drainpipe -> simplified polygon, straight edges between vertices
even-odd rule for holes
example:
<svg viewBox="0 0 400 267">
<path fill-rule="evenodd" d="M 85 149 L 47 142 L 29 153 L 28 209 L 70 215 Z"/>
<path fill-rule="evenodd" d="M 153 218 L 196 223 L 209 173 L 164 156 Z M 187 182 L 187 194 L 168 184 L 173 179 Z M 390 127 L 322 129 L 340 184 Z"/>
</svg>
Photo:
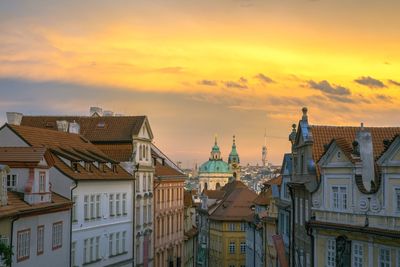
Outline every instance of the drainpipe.
<svg viewBox="0 0 400 267">
<path fill-rule="evenodd" d="M 133 178 L 133 184 L 132 189 L 133 187 L 132 198 L 132 205 L 133 203 L 132 210 L 132 219 L 133 217 L 132 228 L 132 256 L 133 260 L 132 263 L 132 267 L 135 267 L 135 239 L 136 241 L 135 235 L 135 231 L 136 227 L 135 223 L 136 209 L 135 203 L 136 199 L 136 172 L 138 171 L 139 167 L 139 163 L 137 163 L 134 168 L 132 172 Z"/>
<path fill-rule="evenodd" d="M 11 224 L 11 232 L 10 241 L 10 245 L 11 249 L 13 248 L 12 243 L 13 245 L 13 236 L 14 226 L 14 222 L 18 220 L 19 218 L 18 214 L 16 217 L 12 219 Z M 10 267 L 12 267 L 13 263 L 12 259 L 11 261 L 11 263 Z"/>
<path fill-rule="evenodd" d="M 70 211 L 70 236 L 69 253 L 69 265 L 70 267 L 72 263 L 71 260 L 71 256 L 72 240 L 72 223 L 73 225 L 72 216 L 72 209 L 74 208 L 71 208 Z M 76 180 L 75 179 L 75 184 L 71 189 L 70 196 L 70 200 L 73 201 L 73 193 L 74 189 L 76 189 L 78 185 L 78 181 Z"/>
<path fill-rule="evenodd" d="M 294 258 L 295 252 L 294 254 L 295 242 L 295 216 L 296 212 L 295 207 L 295 201 L 293 189 L 291 185 L 289 184 L 288 183 L 289 190 L 291 197 L 292 206 L 291 215 L 292 224 L 291 231 L 292 232 L 291 235 L 292 235 L 290 245 L 290 254 L 291 254 L 289 258 L 289 266 L 291 266 L 293 267 L 295 262 Z"/>
<path fill-rule="evenodd" d="M 307 235 L 310 236 L 311 242 L 311 266 L 314 266 L 314 236 L 312 232 L 312 228 L 311 228 L 308 223 L 307 228 Z"/>
<path fill-rule="evenodd" d="M 256 231 L 256 225 L 257 224 L 253 223 L 254 224 L 253 237 L 253 262 L 254 267 L 256 267 L 256 263 L 255 265 L 256 259 L 256 249 L 255 251 L 256 245 L 255 239 L 256 237 L 255 233 Z"/>
</svg>

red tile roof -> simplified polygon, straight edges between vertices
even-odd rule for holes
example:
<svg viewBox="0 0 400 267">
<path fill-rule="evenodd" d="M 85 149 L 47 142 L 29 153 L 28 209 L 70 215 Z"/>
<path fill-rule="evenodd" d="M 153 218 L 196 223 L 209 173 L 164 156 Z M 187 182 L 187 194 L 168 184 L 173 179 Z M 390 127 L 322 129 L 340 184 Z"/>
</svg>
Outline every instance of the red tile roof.
<svg viewBox="0 0 400 267">
<path fill-rule="evenodd" d="M 272 190 L 266 190 L 261 192 L 260 192 L 256 199 L 254 200 L 254 204 L 258 205 L 265 206 L 270 204 L 270 200 L 272 196 Z"/>
<path fill-rule="evenodd" d="M 7 165 L 10 167 L 32 167 L 37 166 L 40 161 L 44 158 L 46 153 L 47 162 L 51 167 L 52 162 L 49 158 L 46 148 L 42 147 L 0 147 L 0 163 Z"/>
<path fill-rule="evenodd" d="M 257 197 L 256 193 L 250 189 L 240 181 L 232 181 L 223 187 L 221 190 L 225 190 L 226 194 L 223 200 L 219 203 L 217 208 L 210 214 L 210 219 L 214 220 L 229 221 L 243 221 L 254 212 L 251 209 L 253 202 Z"/>
<path fill-rule="evenodd" d="M 97 147 L 109 157 L 116 161 L 121 162 L 125 162 L 130 161 L 132 154 L 133 150 L 133 146 L 131 142 L 127 143 L 106 143 L 108 144 L 99 143 L 95 144 Z"/>
<path fill-rule="evenodd" d="M 155 175 L 159 177 L 164 176 L 169 176 L 179 178 L 184 178 L 185 174 L 167 165 L 157 164 L 155 166 Z"/>
<path fill-rule="evenodd" d="M 18 215 L 27 215 L 38 212 L 49 213 L 60 210 L 64 209 L 68 209 L 72 207 L 72 202 L 58 194 L 52 192 L 52 202 L 32 205 L 29 204 L 23 200 L 23 194 L 16 192 L 8 192 L 8 204 L 5 206 L 0 206 L 0 218 L 10 217 Z"/>
<path fill-rule="evenodd" d="M 132 141 L 132 135 L 137 135 L 146 118 L 145 116 L 114 116 L 106 117 L 70 116 L 23 116 L 21 123 L 21 125 L 47 129 L 53 130 L 57 130 L 57 121 L 77 122 L 80 127 L 80 134 L 86 138 L 93 142 L 127 141 Z"/>
<path fill-rule="evenodd" d="M 104 167 L 104 171 L 99 169 L 90 162 L 96 161 L 101 162 L 115 162 L 94 145 L 80 135 L 32 127 L 12 125 L 7 124 L 2 127 L 8 127 L 24 140 L 30 145 L 35 147 L 42 146 L 50 149 L 55 167 L 65 174 L 73 179 L 81 180 L 102 179 L 133 179 L 133 177 L 128 173 L 118 164 L 116 164 L 116 172 L 105 166 Z M 75 161 L 83 161 L 91 163 L 91 171 L 87 170 L 77 163 L 78 169 L 75 171 L 58 157 L 60 156 Z"/>
</svg>

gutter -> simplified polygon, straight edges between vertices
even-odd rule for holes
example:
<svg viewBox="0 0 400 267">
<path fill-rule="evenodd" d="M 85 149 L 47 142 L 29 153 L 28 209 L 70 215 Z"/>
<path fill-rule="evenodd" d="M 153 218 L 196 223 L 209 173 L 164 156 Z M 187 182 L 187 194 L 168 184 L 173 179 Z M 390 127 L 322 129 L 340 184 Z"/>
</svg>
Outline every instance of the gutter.
<svg viewBox="0 0 400 267">
<path fill-rule="evenodd" d="M 69 266 L 72 266 L 71 257 L 72 240 L 72 225 L 73 223 L 72 218 L 73 206 L 70 210 L 70 236 L 69 253 Z M 70 198 L 72 202 L 73 198 L 73 193 L 74 189 L 76 189 L 78 185 L 78 181 L 76 180 L 75 180 L 75 184 L 71 189 Z"/>
</svg>

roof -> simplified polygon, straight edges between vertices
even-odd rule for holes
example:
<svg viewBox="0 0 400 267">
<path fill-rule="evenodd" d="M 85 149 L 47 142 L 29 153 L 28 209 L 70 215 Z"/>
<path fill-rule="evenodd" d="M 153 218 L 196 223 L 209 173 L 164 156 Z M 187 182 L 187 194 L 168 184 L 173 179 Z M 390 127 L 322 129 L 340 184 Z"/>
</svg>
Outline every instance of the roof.
<svg viewBox="0 0 400 267">
<path fill-rule="evenodd" d="M 101 170 L 93 164 L 93 162 L 116 163 L 93 144 L 78 134 L 69 133 L 43 129 L 39 128 L 6 124 L 4 127 L 8 127 L 29 144 L 34 147 L 38 147 L 41 146 L 50 149 L 52 157 L 55 167 L 66 175 L 73 179 L 83 180 L 104 179 L 132 179 L 132 176 L 127 172 L 118 164 L 115 165 L 116 171 L 114 171 L 106 166 Z M 75 171 L 63 161 L 59 158 L 62 157 L 73 161 L 82 161 L 90 163 L 90 170 L 87 170 L 79 164 L 77 164 L 77 171 Z"/>
<path fill-rule="evenodd" d="M 313 138 L 313 144 L 312 148 L 313 158 L 315 162 L 318 162 L 325 152 L 324 144 L 325 145 L 329 144 L 334 138 L 340 147 L 344 150 L 344 153 L 348 153 L 351 148 L 352 142 L 356 139 L 356 135 L 359 130 L 360 132 L 360 127 L 340 126 L 325 126 L 311 125 L 311 130 Z M 392 140 L 396 135 L 400 134 L 400 127 L 364 127 L 365 130 L 370 132 L 372 137 L 373 151 L 374 159 L 377 160 L 385 149 L 384 140 Z"/>
<path fill-rule="evenodd" d="M 155 166 L 155 175 L 158 176 L 170 176 L 180 178 L 181 178 L 186 175 L 185 174 L 167 165 L 157 164 Z"/>
<path fill-rule="evenodd" d="M 184 205 L 185 207 L 189 207 L 192 206 L 193 202 L 192 195 L 192 191 L 190 191 L 184 190 Z"/>
<path fill-rule="evenodd" d="M 130 161 L 133 151 L 133 146 L 131 142 L 129 143 L 97 143 L 96 146 L 105 154 L 109 157 L 116 161 L 121 162 L 125 162 Z"/>
<path fill-rule="evenodd" d="M 46 148 L 42 147 L 0 147 L 0 162 L 9 166 L 12 167 L 24 165 L 28 166 L 28 165 L 32 166 L 32 165 L 36 166 L 44 157 L 46 152 Z"/>
<path fill-rule="evenodd" d="M 254 204 L 262 206 L 265 206 L 270 204 L 270 199 L 272 195 L 271 192 L 271 190 L 267 190 L 260 192 L 260 193 L 254 201 Z"/>
<path fill-rule="evenodd" d="M 222 199 L 224 196 L 226 192 L 222 190 L 203 190 L 202 194 L 206 196 L 210 199 Z"/>
<path fill-rule="evenodd" d="M 264 185 L 268 185 L 273 186 L 271 185 L 276 185 L 280 187 L 282 183 L 282 175 L 278 175 L 280 176 L 271 179 L 265 182 Z"/>
<path fill-rule="evenodd" d="M 257 195 L 254 191 L 251 190 L 245 185 L 240 181 L 233 181 L 224 186 L 221 190 L 225 190 L 226 194 L 223 200 L 219 203 L 217 208 L 211 213 L 210 218 L 214 220 L 229 221 L 243 221 L 254 212 L 251 209 L 254 200 L 256 199 Z"/>
<path fill-rule="evenodd" d="M 230 173 L 230 169 L 228 163 L 227 163 L 220 159 L 217 160 L 211 159 L 201 165 L 199 169 L 199 173 Z"/>
<path fill-rule="evenodd" d="M 57 121 L 77 122 L 80 127 L 80 132 L 83 136 L 93 142 L 125 141 L 132 141 L 132 135 L 137 135 L 146 119 L 146 116 L 105 116 L 101 117 L 93 116 L 95 117 L 81 116 L 23 116 L 22 118 L 21 125 L 47 129 L 50 130 L 58 130 L 57 125 Z"/>
<path fill-rule="evenodd" d="M 21 215 L 29 215 L 30 213 L 37 212 L 49 213 L 63 209 L 68 209 L 72 206 L 72 202 L 58 194 L 52 192 L 52 203 L 46 203 L 31 205 L 23 200 L 23 193 L 13 192 L 8 191 L 8 204 L 5 206 L 0 206 L 0 218 L 16 216 Z"/>
</svg>

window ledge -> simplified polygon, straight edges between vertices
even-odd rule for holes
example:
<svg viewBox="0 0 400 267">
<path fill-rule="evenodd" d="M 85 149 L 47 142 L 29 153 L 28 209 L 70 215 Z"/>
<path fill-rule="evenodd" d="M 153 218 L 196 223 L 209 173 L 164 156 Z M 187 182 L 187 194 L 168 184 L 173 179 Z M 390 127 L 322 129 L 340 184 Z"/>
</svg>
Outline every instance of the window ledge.
<svg viewBox="0 0 400 267">
<path fill-rule="evenodd" d="M 101 259 L 96 259 L 98 260 L 90 261 L 92 262 L 83 263 L 83 266 L 85 266 L 96 263 L 101 261 Z"/>
<path fill-rule="evenodd" d="M 122 252 L 122 253 L 110 255 L 109 258 L 112 258 L 127 254 L 129 252 Z"/>
</svg>

